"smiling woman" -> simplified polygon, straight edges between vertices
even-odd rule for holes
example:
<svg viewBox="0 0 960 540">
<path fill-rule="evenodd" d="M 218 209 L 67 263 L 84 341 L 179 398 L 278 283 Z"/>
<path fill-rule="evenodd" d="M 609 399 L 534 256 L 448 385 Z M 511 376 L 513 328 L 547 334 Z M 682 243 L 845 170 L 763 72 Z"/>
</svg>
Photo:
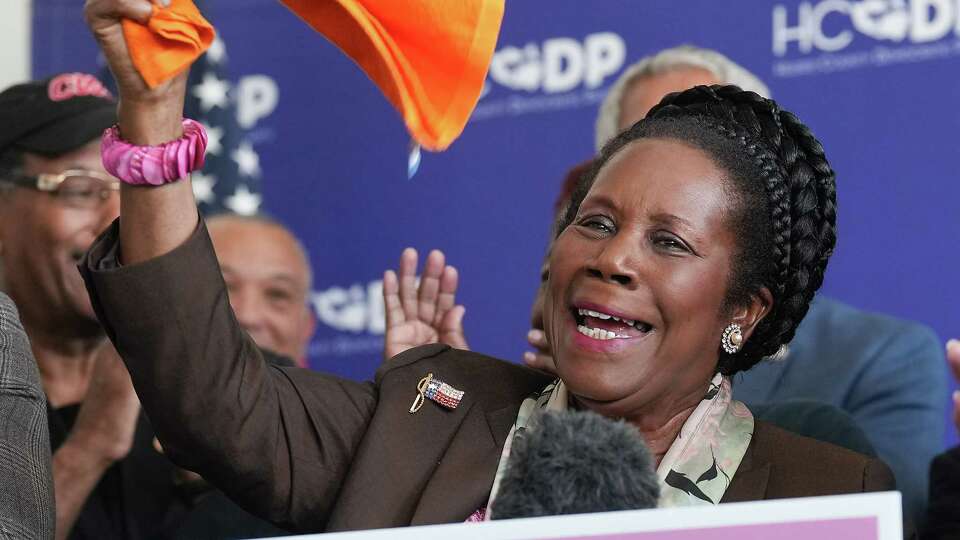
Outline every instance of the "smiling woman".
<svg viewBox="0 0 960 540">
<path fill-rule="evenodd" d="M 726 220 L 729 204 L 723 174 L 705 153 L 674 139 L 644 139 L 615 156 L 604 168 L 569 226 L 560 234 L 553 248 L 544 312 L 546 333 L 555 353 L 557 372 L 577 402 L 593 403 L 607 415 L 635 419 L 636 423 L 659 428 L 699 403 L 717 367 L 722 332 L 731 323 L 741 324 L 742 333 L 748 336 L 756 321 L 766 313 L 770 301 L 761 295 L 735 314 L 723 306 L 737 252 L 736 238 Z M 659 451 L 652 440 L 654 453 L 663 454 L 672 441 L 672 436 Z"/>
<path fill-rule="evenodd" d="M 666 97 L 646 118 L 611 141 L 602 151 L 591 172 L 582 179 L 561 222 L 559 243 L 568 241 L 568 225 L 579 231 L 596 199 L 619 188 L 620 208 L 639 202 L 629 214 L 622 212 L 620 219 L 644 223 L 650 245 L 670 243 L 673 256 L 689 255 L 704 261 L 704 272 L 713 267 L 724 273 L 698 277 L 724 293 L 714 315 L 743 326 L 745 337 L 757 331 L 738 354 L 721 354 L 719 368 L 726 376 L 750 368 L 763 357 L 772 354 L 791 338 L 820 284 L 835 244 L 836 206 L 834 175 L 816 138 L 796 117 L 769 100 L 733 86 L 702 86 Z M 642 176 L 627 193 L 617 178 Z"/>
<path fill-rule="evenodd" d="M 731 394 L 730 375 L 747 368 L 789 339 L 819 284 L 834 244 L 834 176 L 817 141 L 802 123 L 773 102 L 734 87 L 699 87 L 667 97 L 648 117 L 608 144 L 579 188 L 554 244 L 544 306 L 545 327 L 556 358 L 558 380 L 517 365 L 436 344 L 412 348 L 386 361 L 371 382 L 359 383 L 316 372 L 268 365 L 231 310 L 206 228 L 198 218 L 188 178 L 157 188 L 122 186 L 121 219 L 100 237 L 80 265 L 98 315 L 127 364 L 141 400 L 168 455 L 181 466 L 198 472 L 252 512 L 296 531 L 325 531 L 461 521 L 494 507 L 498 482 L 506 470 L 513 439 L 548 410 L 585 409 L 628 422 L 639 431 L 656 456 L 661 507 L 892 489 L 888 467 L 875 459 L 791 434 L 757 420 Z M 127 60 L 119 17 L 145 18 L 150 5 L 144 0 L 88 0 L 87 17 L 119 83 L 123 107 L 118 130 L 134 144 L 159 144 L 181 136 L 182 77 L 161 90 L 146 89 Z M 418 290 L 415 279 L 416 254 L 408 254 L 398 276 L 389 271 L 384 279 L 388 351 L 439 339 L 464 315 L 453 299 L 457 275 L 438 254 L 430 256 Z"/>
<path fill-rule="evenodd" d="M 699 87 L 669 96 L 644 119 L 611 141 L 574 191 L 571 202 L 557 227 L 544 303 L 544 328 L 555 355 L 561 390 L 569 391 L 571 404 L 630 421 L 639 427 L 668 476 L 678 436 L 705 407 L 704 392 L 712 380 L 720 389 L 711 407 L 731 409 L 718 415 L 726 440 L 716 448 L 694 448 L 706 433 L 693 431 L 690 455 L 700 453 L 704 471 L 717 453 L 736 471 L 753 431 L 753 420 L 732 421 L 749 415 L 744 407 L 729 398 L 729 376 L 746 369 L 790 340 L 820 283 L 835 242 L 835 179 L 818 142 L 792 114 L 782 111 L 774 102 L 732 86 Z"/>
</svg>

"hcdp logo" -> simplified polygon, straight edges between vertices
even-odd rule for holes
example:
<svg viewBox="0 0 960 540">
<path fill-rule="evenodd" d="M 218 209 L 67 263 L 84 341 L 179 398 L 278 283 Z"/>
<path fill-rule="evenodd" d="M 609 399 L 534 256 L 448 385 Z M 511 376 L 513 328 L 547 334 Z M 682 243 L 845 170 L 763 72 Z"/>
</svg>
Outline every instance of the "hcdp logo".
<svg viewBox="0 0 960 540">
<path fill-rule="evenodd" d="M 777 4 L 773 9 L 773 52 L 778 56 L 783 56 L 791 42 L 795 42 L 800 53 L 808 53 L 815 49 L 824 52 L 834 52 L 844 49 L 853 41 L 856 32 L 877 40 L 901 42 L 908 38 L 911 43 L 924 43 L 939 40 L 952 32 L 960 37 L 960 0 L 825 0 L 818 2 L 800 2 L 795 18 L 789 16 L 787 7 Z"/>
<path fill-rule="evenodd" d="M 318 319 L 323 323 L 335 329 L 357 333 L 366 332 L 377 335 L 384 335 L 385 325 L 384 304 L 382 294 L 382 281 L 376 280 L 366 284 L 356 283 L 346 288 L 334 286 L 322 291 L 314 291 L 311 296 L 311 301 Z"/>
<path fill-rule="evenodd" d="M 506 46 L 494 53 L 489 70 L 489 76 L 495 82 L 510 89 L 534 92 L 541 90 L 546 93 L 559 93 L 572 90 L 581 84 L 589 88 L 599 88 L 607 77 L 617 72 L 623 65 L 626 53 L 625 41 L 617 34 L 609 32 L 589 34 L 582 42 L 571 38 L 562 37 L 547 39 L 541 45 L 529 43 L 522 47 Z M 490 89 L 485 87 L 484 94 Z"/>
</svg>

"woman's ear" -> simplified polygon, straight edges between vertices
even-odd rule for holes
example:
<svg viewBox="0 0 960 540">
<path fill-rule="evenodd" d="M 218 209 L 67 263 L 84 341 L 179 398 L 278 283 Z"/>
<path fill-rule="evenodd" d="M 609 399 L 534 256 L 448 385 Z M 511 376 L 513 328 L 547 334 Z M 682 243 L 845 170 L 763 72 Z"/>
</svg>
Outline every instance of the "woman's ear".
<svg viewBox="0 0 960 540">
<path fill-rule="evenodd" d="M 751 295 L 747 304 L 734 310 L 730 322 L 740 326 L 743 339 L 743 344 L 747 342 L 759 323 L 769 314 L 773 307 L 773 299 L 772 294 L 767 287 L 763 287 Z"/>
</svg>

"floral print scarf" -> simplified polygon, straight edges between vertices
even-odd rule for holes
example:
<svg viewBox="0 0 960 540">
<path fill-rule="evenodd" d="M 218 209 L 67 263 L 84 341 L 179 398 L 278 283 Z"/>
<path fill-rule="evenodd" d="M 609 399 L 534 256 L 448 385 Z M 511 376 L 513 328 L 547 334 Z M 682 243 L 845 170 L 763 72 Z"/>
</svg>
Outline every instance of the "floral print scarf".
<svg viewBox="0 0 960 540">
<path fill-rule="evenodd" d="M 657 470 L 661 491 L 658 507 L 692 506 L 719 503 L 737 470 L 749 444 L 754 430 L 754 417 L 743 403 L 732 399 L 732 387 L 729 378 L 717 373 L 711 381 L 703 399 L 683 425 L 678 435 L 664 456 Z M 496 496 L 510 453 L 514 437 L 525 430 L 535 416 L 546 410 L 562 411 L 569 408 L 569 394 L 563 382 L 558 380 L 522 402 L 516 421 L 509 434 L 503 449 L 486 509 L 479 510 L 475 515 L 481 519 L 490 519 L 490 513 L 483 511 L 490 508 Z M 478 519 L 472 515 L 469 521 Z"/>
</svg>

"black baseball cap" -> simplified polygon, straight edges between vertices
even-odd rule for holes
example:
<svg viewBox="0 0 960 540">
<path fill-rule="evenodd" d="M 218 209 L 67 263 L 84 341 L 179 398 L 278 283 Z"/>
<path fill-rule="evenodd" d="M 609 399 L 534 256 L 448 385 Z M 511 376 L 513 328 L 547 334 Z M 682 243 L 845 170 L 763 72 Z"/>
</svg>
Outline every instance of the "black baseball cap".
<svg viewBox="0 0 960 540">
<path fill-rule="evenodd" d="M 63 73 L 43 80 L 14 85 L 0 93 L 0 153 L 12 147 L 25 151 L 50 156 L 62 154 L 82 146 L 97 138 L 108 128 L 117 122 L 116 110 L 117 104 L 111 94 L 95 76 L 83 73 Z"/>
</svg>

